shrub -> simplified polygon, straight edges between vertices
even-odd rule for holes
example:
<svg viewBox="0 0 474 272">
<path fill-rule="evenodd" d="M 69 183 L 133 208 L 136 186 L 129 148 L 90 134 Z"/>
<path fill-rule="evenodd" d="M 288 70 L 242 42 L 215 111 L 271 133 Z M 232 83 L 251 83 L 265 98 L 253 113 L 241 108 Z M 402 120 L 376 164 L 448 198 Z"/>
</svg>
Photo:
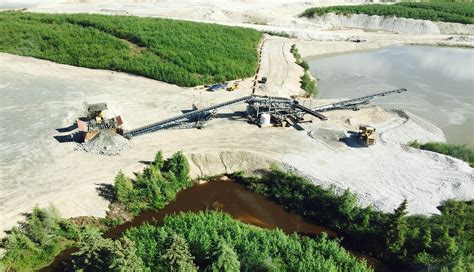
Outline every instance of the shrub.
<svg viewBox="0 0 474 272">
<path fill-rule="evenodd" d="M 296 60 L 296 64 L 300 65 L 304 70 L 304 73 L 300 80 L 301 88 L 306 91 L 307 95 L 310 97 L 315 95 L 317 91 L 316 90 L 316 80 L 312 78 L 309 72 L 309 65 L 306 61 L 302 60 L 302 58 L 295 44 L 294 43 L 291 47 L 290 51 L 294 56 Z"/>
<path fill-rule="evenodd" d="M 469 163 L 471 167 L 474 167 L 474 149 L 468 147 L 464 145 L 449 144 L 445 143 L 437 142 L 430 142 L 422 144 L 415 140 L 407 144 L 410 146 L 419 149 L 431 151 L 457 158 Z"/>
<path fill-rule="evenodd" d="M 305 90 L 309 96 L 313 96 L 315 94 L 316 86 L 316 81 L 311 77 L 307 71 L 306 70 L 304 74 L 301 78 L 301 88 Z"/>
</svg>

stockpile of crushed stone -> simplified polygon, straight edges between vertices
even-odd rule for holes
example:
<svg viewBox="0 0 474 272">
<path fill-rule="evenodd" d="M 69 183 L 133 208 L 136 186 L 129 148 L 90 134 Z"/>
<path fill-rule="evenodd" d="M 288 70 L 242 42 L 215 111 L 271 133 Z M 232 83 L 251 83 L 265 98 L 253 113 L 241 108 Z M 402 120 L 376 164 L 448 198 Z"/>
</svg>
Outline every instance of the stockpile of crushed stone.
<svg viewBox="0 0 474 272">
<path fill-rule="evenodd" d="M 80 151 L 84 151 L 90 153 L 111 156 L 115 156 L 119 154 L 122 150 L 126 149 L 131 148 L 130 142 L 122 136 L 110 131 L 103 131 L 93 139 L 86 143 L 81 143 L 76 146 L 75 150 Z"/>
</svg>

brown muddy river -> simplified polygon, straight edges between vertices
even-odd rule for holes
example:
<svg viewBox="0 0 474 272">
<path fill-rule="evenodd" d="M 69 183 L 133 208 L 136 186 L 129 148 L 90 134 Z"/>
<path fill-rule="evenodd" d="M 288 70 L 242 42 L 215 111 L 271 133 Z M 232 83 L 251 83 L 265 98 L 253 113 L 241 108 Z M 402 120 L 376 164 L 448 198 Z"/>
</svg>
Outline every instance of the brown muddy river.
<svg viewBox="0 0 474 272">
<path fill-rule="evenodd" d="M 245 223 L 268 229 L 273 229 L 278 228 L 282 230 L 286 233 L 296 233 L 313 236 L 326 232 L 330 238 L 338 236 L 335 232 L 312 223 L 301 216 L 287 211 L 281 206 L 267 199 L 263 196 L 245 189 L 245 187 L 233 181 L 229 180 L 224 181 L 220 180 L 198 185 L 178 193 L 175 201 L 158 211 L 151 211 L 140 214 L 131 221 L 111 229 L 105 233 L 105 237 L 116 238 L 129 228 L 139 226 L 146 222 L 162 223 L 165 216 L 175 214 L 181 212 L 195 212 L 216 209 L 220 210 L 229 214 L 234 218 Z M 355 252 L 348 250 L 358 258 L 365 258 L 370 266 L 371 266 L 377 271 L 392 271 L 388 266 L 371 257 Z M 69 257 L 75 250 L 66 250 L 56 258 L 50 266 L 41 271 L 63 271 L 61 262 Z"/>
</svg>

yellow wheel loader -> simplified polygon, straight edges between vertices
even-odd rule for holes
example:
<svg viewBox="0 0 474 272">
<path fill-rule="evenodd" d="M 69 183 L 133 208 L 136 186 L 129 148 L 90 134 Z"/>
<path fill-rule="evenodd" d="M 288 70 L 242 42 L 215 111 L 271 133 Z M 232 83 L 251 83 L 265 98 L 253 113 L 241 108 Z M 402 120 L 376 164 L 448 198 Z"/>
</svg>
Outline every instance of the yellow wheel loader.
<svg viewBox="0 0 474 272">
<path fill-rule="evenodd" d="M 365 125 L 364 125 L 363 126 L 359 126 L 359 130 L 358 135 L 359 140 L 363 145 L 368 146 L 373 145 L 375 144 L 376 136 L 375 131 L 377 130 L 373 127 Z"/>
</svg>

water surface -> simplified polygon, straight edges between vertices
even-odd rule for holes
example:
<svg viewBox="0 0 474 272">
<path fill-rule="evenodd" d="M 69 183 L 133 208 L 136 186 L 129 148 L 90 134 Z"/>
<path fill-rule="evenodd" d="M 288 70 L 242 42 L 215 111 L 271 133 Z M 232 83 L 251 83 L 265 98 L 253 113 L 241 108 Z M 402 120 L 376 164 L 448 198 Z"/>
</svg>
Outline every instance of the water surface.
<svg viewBox="0 0 474 272">
<path fill-rule="evenodd" d="M 376 99 L 372 102 L 386 109 L 400 108 L 407 110 L 430 121 L 442 129 L 449 143 L 464 144 L 474 147 L 474 49 L 429 47 L 425 46 L 394 46 L 379 50 L 316 58 L 309 61 L 311 72 L 319 78 L 319 98 L 325 99 L 336 98 L 353 98 L 392 89 L 407 88 L 408 92 Z"/>
</svg>

